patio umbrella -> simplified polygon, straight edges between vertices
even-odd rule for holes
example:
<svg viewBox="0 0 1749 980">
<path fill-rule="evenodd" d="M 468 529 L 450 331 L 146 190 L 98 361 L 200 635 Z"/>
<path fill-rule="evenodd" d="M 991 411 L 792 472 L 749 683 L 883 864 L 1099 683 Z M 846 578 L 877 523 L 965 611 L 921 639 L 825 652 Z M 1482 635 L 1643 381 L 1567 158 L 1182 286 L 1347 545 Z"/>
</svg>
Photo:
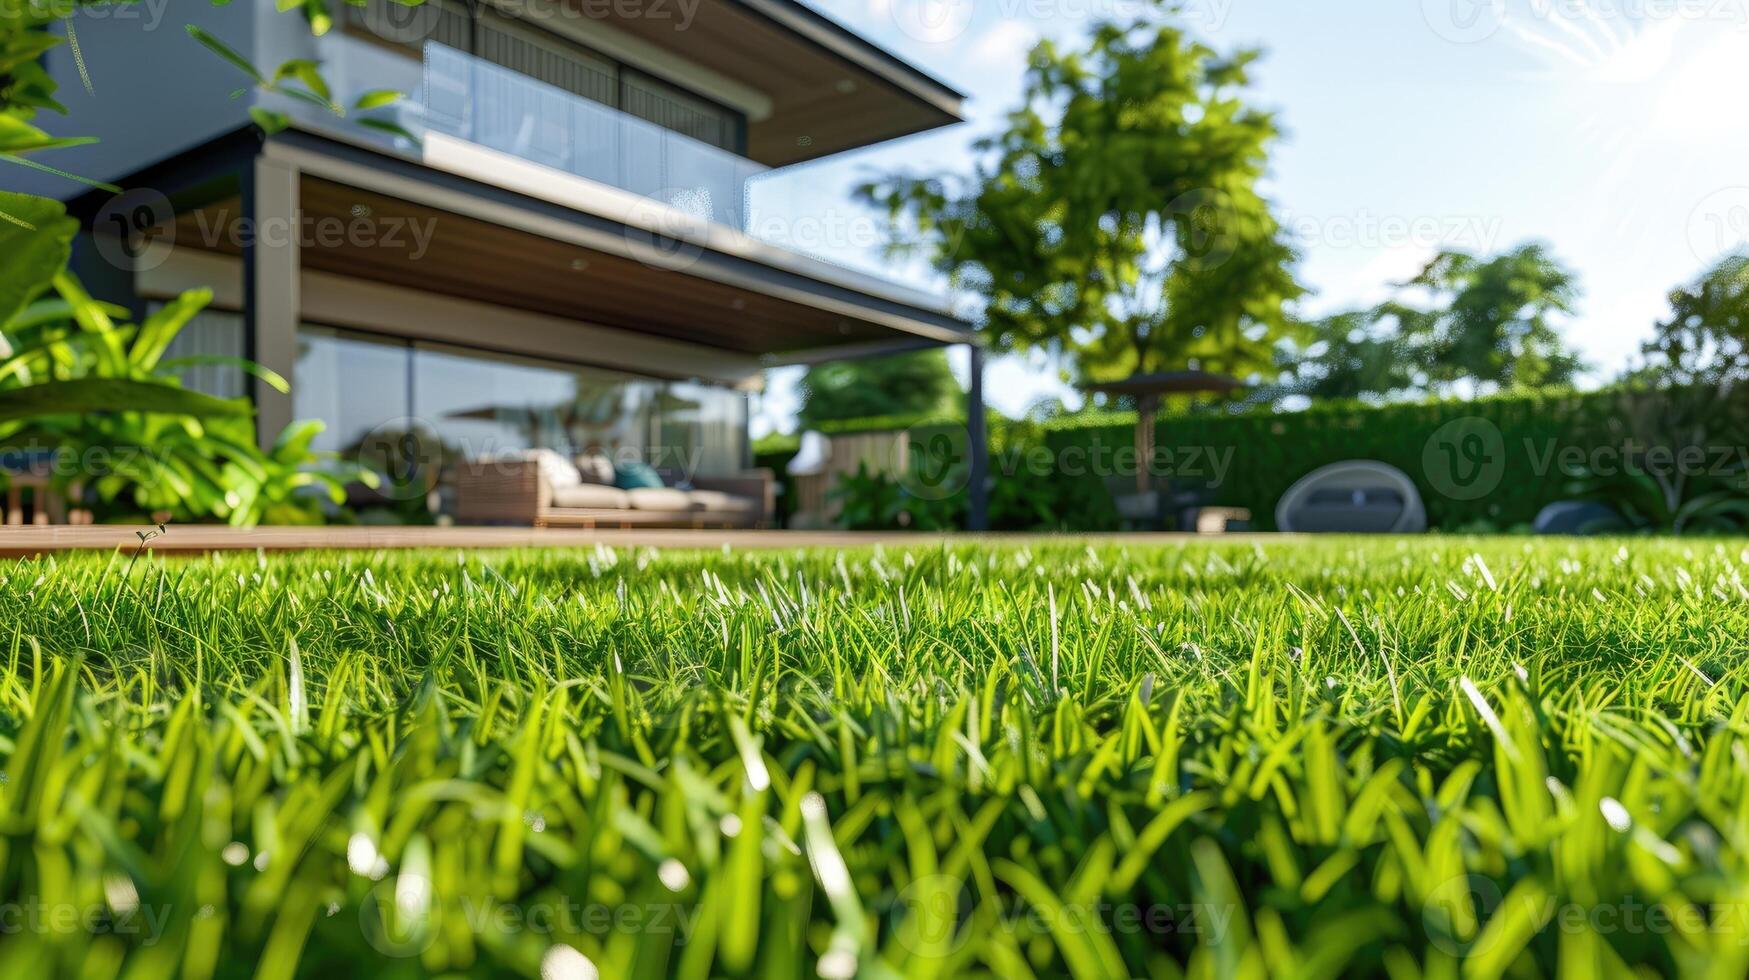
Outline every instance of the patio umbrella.
<svg viewBox="0 0 1749 980">
<path fill-rule="evenodd" d="M 1096 383 L 1084 386 L 1086 391 L 1115 395 L 1127 395 L 1136 398 L 1138 417 L 1135 435 L 1135 446 L 1138 457 L 1137 488 L 1142 494 L 1149 490 L 1149 467 L 1154 447 L 1154 429 L 1161 396 L 1174 394 L 1230 393 L 1242 387 L 1241 382 L 1229 376 L 1193 369 L 1176 371 L 1138 374 L 1119 381 Z"/>
</svg>

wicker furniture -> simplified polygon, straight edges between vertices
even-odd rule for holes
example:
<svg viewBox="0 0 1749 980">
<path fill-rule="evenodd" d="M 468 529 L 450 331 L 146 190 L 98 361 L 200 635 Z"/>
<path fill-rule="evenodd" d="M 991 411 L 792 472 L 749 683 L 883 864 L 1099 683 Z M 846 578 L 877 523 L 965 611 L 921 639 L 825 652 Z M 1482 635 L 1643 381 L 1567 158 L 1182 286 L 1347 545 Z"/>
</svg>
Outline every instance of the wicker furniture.
<svg viewBox="0 0 1749 980">
<path fill-rule="evenodd" d="M 91 522 L 91 512 L 82 508 L 69 508 L 66 498 L 54 488 L 52 477 L 44 471 L 0 471 L 0 487 L 4 487 L 4 494 L 0 501 L 0 526 L 87 524 Z M 26 521 L 27 503 L 30 520 Z"/>
<path fill-rule="evenodd" d="M 757 470 L 735 477 L 693 477 L 688 488 L 670 486 L 627 490 L 595 483 L 555 487 L 542 476 L 539 464 L 531 459 L 488 459 L 465 461 L 458 466 L 455 477 L 455 519 L 459 524 L 513 524 L 529 526 L 608 527 L 748 528 L 769 526 L 775 507 L 775 482 L 769 470 Z"/>
</svg>

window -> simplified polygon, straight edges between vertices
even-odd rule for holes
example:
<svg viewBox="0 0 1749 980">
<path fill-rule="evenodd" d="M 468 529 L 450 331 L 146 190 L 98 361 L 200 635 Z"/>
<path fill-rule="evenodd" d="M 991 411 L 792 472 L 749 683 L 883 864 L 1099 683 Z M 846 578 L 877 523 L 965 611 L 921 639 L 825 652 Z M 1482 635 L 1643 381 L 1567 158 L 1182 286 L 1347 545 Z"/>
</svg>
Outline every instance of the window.
<svg viewBox="0 0 1749 980">
<path fill-rule="evenodd" d="M 383 436 L 436 437 L 432 452 L 436 458 L 473 458 L 534 448 L 553 448 L 567 455 L 598 451 L 616 460 L 639 460 L 692 473 L 736 473 L 747 465 L 747 407 L 744 393 L 705 383 L 664 382 L 608 370 L 498 354 L 454 346 L 380 338 L 323 327 L 302 327 L 293 389 L 295 418 L 323 420 L 328 425 L 315 447 L 352 456 L 368 441 L 374 446 Z"/>
<path fill-rule="evenodd" d="M 738 153 L 744 151 L 745 116 L 697 94 L 626 67 L 540 25 L 538 17 L 528 19 L 484 7 L 476 20 L 458 0 L 431 0 L 413 7 L 395 0 L 364 0 L 364 6 L 347 6 L 353 31 L 401 46 L 415 55 L 427 39 L 467 54 L 716 147 Z M 501 85 L 491 96 L 496 112 L 522 126 L 564 108 L 543 105 L 525 106 L 517 103 L 534 97 Z M 536 134 L 536 151 L 549 150 L 552 155 L 583 151 L 542 147 Z M 556 119 L 549 122 L 555 130 L 567 129 L 568 120 Z"/>
<path fill-rule="evenodd" d="M 167 347 L 159 363 L 163 364 L 177 359 L 240 358 L 245 356 L 244 322 L 242 314 L 208 309 L 199 312 L 187 322 Z M 185 387 L 221 398 L 240 398 L 249 394 L 248 375 L 235 364 L 217 363 L 191 363 L 177 372 Z M 163 304 L 155 303 L 153 308 L 161 308 Z"/>
<path fill-rule="evenodd" d="M 741 119 L 739 115 L 655 78 L 625 70 L 622 74 L 622 94 L 620 108 L 625 112 L 713 146 L 734 151 L 740 150 Z"/>
<path fill-rule="evenodd" d="M 315 448 L 351 456 L 372 433 L 392 425 L 405 426 L 410 404 L 409 374 L 411 351 L 407 345 L 324 328 L 305 327 L 299 331 L 299 349 L 293 385 L 294 418 L 323 420 L 327 427 L 314 442 Z"/>
<path fill-rule="evenodd" d="M 568 454 L 598 450 L 618 457 L 642 458 L 650 442 L 653 397 L 660 383 L 611 372 L 421 343 L 414 348 L 413 415 L 438 434 L 447 452 L 471 457 L 531 448 L 552 448 Z"/>
<path fill-rule="evenodd" d="M 672 383 L 665 386 L 662 398 L 659 448 L 662 458 L 655 461 L 657 465 L 677 468 L 689 473 L 724 474 L 739 472 L 747 466 L 747 401 L 745 393 L 712 385 L 692 383 Z"/>
<path fill-rule="evenodd" d="M 611 106 L 618 103 L 618 68 L 613 62 L 593 55 L 537 29 L 523 26 L 508 17 L 486 10 L 480 21 L 475 55 L 576 95 Z"/>
</svg>

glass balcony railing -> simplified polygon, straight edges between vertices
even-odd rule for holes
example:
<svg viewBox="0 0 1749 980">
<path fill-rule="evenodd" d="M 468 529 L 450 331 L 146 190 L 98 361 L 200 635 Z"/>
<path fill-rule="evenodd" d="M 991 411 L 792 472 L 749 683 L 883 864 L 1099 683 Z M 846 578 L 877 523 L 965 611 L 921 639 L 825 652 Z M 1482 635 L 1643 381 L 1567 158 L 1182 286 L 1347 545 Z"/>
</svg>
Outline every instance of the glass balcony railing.
<svg viewBox="0 0 1749 980">
<path fill-rule="evenodd" d="M 424 44 L 422 61 L 337 32 L 321 39 L 320 55 L 326 77 L 339 103 L 350 106 L 364 92 L 391 89 L 406 95 L 398 104 L 367 115 L 390 121 L 423 141 L 430 134 L 440 134 L 511 155 L 657 202 L 691 222 L 708 222 L 739 231 L 756 240 L 926 294 L 936 293 L 925 270 L 894 265 L 881 254 L 879 216 L 852 198 L 857 171 L 840 162 L 772 168 L 458 50 L 432 42 Z M 304 121 L 348 130 L 413 152 L 417 147 L 382 130 L 326 115 L 302 102 L 285 104 Z M 684 238 L 685 227 L 657 229 Z"/>
</svg>

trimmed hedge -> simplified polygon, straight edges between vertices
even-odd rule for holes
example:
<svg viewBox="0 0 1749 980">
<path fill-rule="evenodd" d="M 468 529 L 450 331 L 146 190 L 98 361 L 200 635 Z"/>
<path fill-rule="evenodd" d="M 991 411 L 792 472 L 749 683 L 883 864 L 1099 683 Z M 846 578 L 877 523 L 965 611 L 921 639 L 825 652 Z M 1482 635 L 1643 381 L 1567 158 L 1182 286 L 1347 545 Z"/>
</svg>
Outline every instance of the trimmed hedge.
<svg viewBox="0 0 1749 980">
<path fill-rule="evenodd" d="M 1515 393 L 1472 400 L 1370 405 L 1351 403 L 1319 405 L 1297 413 L 1224 415 L 1194 414 L 1161 419 L 1156 436 L 1158 450 L 1201 454 L 1205 472 L 1183 482 L 1205 486 L 1217 504 L 1250 508 L 1254 529 L 1275 530 L 1275 505 L 1291 485 L 1320 466 L 1348 460 L 1376 460 L 1399 468 L 1413 480 L 1422 494 L 1431 528 L 1447 530 L 1507 530 L 1530 524 L 1546 504 L 1575 497 L 1572 475 L 1562 471 L 1561 459 L 1621 445 L 1624 439 L 1615 423 L 1624 411 L 1624 400 L 1659 396 L 1610 391 L 1588 393 L 1562 392 Z M 1095 419 L 1072 418 L 1047 426 L 1046 442 L 1060 461 L 1073 461 L 1072 453 L 1133 446 L 1133 414 L 1103 413 Z M 1487 436 L 1486 459 L 1501 458 L 1500 468 L 1477 474 L 1472 460 L 1454 459 L 1443 445 L 1472 432 Z M 1063 464 L 1059 478 L 1081 480 L 1086 492 L 1110 482 L 1096 474 L 1077 474 Z"/>
<path fill-rule="evenodd" d="M 1672 394 L 1614 389 L 1597 392 L 1548 391 L 1499 395 L 1472 400 L 1388 404 L 1325 403 L 1294 413 L 1201 411 L 1161 417 L 1155 439 L 1176 486 L 1205 489 L 1211 503 L 1250 509 L 1254 529 L 1275 530 L 1275 505 L 1291 485 L 1320 466 L 1347 460 L 1372 459 L 1400 468 L 1420 488 L 1431 527 L 1443 530 L 1511 530 L 1527 527 L 1547 504 L 1584 495 L 1569 464 L 1639 443 L 1683 445 L 1695 434 L 1665 436 Z M 1134 413 L 1098 410 L 1040 424 L 992 419 L 990 473 L 999 485 L 991 496 L 1038 503 L 1058 516 L 1044 525 L 1068 530 L 1101 531 L 1117 526 L 1110 494 L 1134 480 Z M 1741 420 L 1749 411 L 1741 398 L 1733 396 L 1708 439 L 1742 445 Z M 797 450 L 795 437 L 773 437 L 756 446 L 757 464 L 782 472 Z M 898 430 L 917 420 L 874 419 L 834 424 L 833 432 Z M 1007 508 L 1028 514 L 1030 506 Z"/>
</svg>

